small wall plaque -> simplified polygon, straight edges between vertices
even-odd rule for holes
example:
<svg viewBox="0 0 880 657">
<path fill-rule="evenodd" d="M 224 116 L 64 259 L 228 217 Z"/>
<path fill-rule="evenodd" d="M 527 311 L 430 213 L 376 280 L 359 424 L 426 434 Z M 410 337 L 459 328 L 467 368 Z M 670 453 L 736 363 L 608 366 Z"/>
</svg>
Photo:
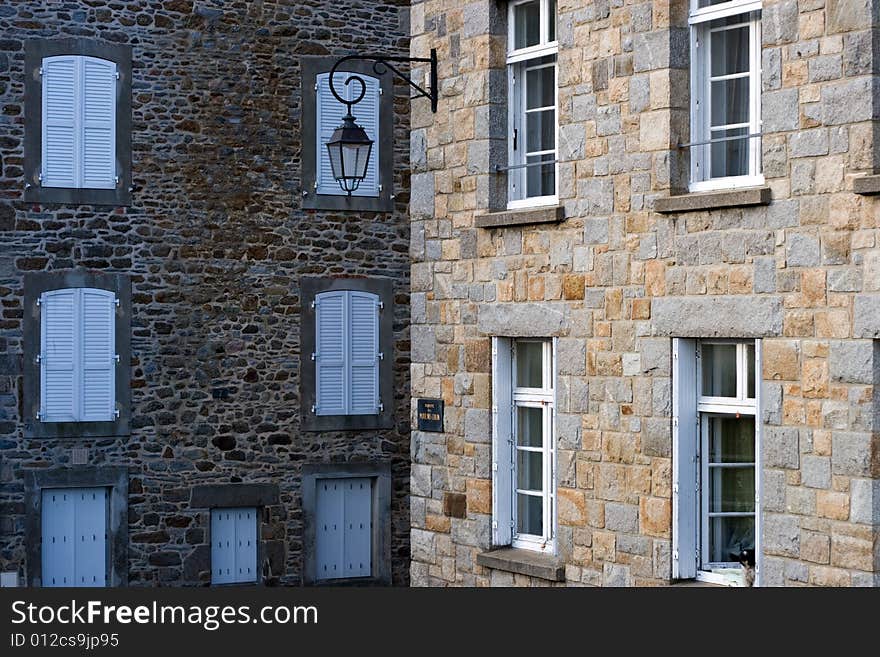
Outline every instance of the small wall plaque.
<svg viewBox="0 0 880 657">
<path fill-rule="evenodd" d="M 444 401 L 440 399 L 417 399 L 418 430 L 428 432 L 443 432 L 443 423 Z"/>
</svg>

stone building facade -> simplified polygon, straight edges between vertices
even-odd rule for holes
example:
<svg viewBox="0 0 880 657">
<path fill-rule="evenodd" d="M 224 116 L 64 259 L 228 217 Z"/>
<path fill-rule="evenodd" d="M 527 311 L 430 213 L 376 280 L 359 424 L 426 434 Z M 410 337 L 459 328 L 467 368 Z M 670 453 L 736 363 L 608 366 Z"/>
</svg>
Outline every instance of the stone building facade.
<svg viewBox="0 0 880 657">
<path fill-rule="evenodd" d="M 383 146 L 394 150 L 380 206 L 352 205 L 342 196 L 331 209 L 313 200 L 315 173 L 302 169 L 305 158 L 314 164 L 315 126 L 303 120 L 310 102 L 314 121 L 315 71 L 327 71 L 338 56 L 366 51 L 405 55 L 409 51 L 408 6 L 399 0 L 267 1 L 155 0 L 134 3 L 17 2 L 0 5 L 0 420 L 0 566 L 6 584 L 41 585 L 41 503 L 47 491 L 82 487 L 107 491 L 107 585 L 205 585 L 212 582 L 211 509 L 238 507 L 257 509 L 257 582 L 293 585 L 314 581 L 315 509 L 306 508 L 304 484 L 344 475 L 373 481 L 374 563 L 368 580 L 405 586 L 409 580 L 409 272 L 408 171 L 409 105 L 407 88 L 383 77 Z M 130 114 L 117 120 L 117 135 L 131 129 L 116 149 L 120 178 L 107 196 L 54 195 L 40 186 L 32 126 L 39 132 L 39 85 L 41 57 L 71 49 L 115 61 L 122 90 L 117 110 L 130 103 Z M 117 347 L 123 358 L 116 397 L 119 420 L 51 432 L 32 412 L 39 376 L 37 335 L 40 291 L 66 286 L 117 289 Z M 389 345 L 379 370 L 392 392 L 374 423 L 314 423 L 302 374 L 315 366 L 303 346 L 314 339 L 314 293 L 348 285 L 378 290 L 384 304 L 380 339 Z"/>
<path fill-rule="evenodd" d="M 870 0 L 789 0 L 742 3 L 760 25 L 752 71 L 759 70 L 758 144 L 762 175 L 746 186 L 696 192 L 691 169 L 700 135 L 692 134 L 691 7 L 683 0 L 562 0 L 546 3 L 555 26 L 557 137 L 557 197 L 533 208 L 512 207 L 508 177 L 515 119 L 510 114 L 516 31 L 507 2 L 496 0 L 421 0 L 411 6 L 412 56 L 439 50 L 441 97 L 436 116 L 414 106 L 412 118 L 412 410 L 415 423 L 415 398 L 440 398 L 446 403 L 443 433 L 412 431 L 412 584 L 421 586 L 660 585 L 694 577 L 693 539 L 688 546 L 684 492 L 694 487 L 693 456 L 683 451 L 687 428 L 683 400 L 695 394 L 682 366 L 710 338 L 736 341 L 758 351 L 747 359 L 759 375 L 752 405 L 756 494 L 753 534 L 758 585 L 880 586 L 880 454 L 877 380 L 880 375 L 880 260 L 877 193 L 877 3 Z M 503 441 L 520 446 L 519 434 L 501 436 L 502 348 L 523 338 L 554 341 L 554 427 L 549 436 L 552 549 L 514 548 L 499 516 Z"/>
</svg>

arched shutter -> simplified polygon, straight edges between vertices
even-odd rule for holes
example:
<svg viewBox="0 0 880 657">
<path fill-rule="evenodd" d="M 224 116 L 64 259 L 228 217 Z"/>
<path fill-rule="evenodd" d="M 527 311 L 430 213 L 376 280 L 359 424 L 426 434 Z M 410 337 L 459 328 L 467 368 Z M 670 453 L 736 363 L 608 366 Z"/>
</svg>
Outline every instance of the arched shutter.
<svg viewBox="0 0 880 657">
<path fill-rule="evenodd" d="M 46 422 L 77 421 L 77 398 L 79 387 L 78 373 L 79 359 L 79 291 L 75 289 L 61 289 L 43 293 L 40 300 L 41 320 L 41 347 L 40 360 L 41 382 L 41 397 L 40 420 Z"/>
<path fill-rule="evenodd" d="M 350 398 L 349 415 L 379 414 L 379 297 L 371 293 L 351 291 L 350 296 Z"/>
<path fill-rule="evenodd" d="M 80 157 L 77 144 L 80 98 L 78 80 L 78 57 L 66 55 L 42 59 L 42 158 L 41 185 L 47 187 L 73 188 L 77 186 L 77 163 Z"/>
<path fill-rule="evenodd" d="M 334 178 L 326 145 L 336 128 L 341 124 L 347 108 L 332 95 L 329 86 L 329 73 L 321 73 L 316 78 L 316 99 L 317 141 L 315 190 L 318 194 L 341 195 L 345 193 Z M 366 177 L 353 195 L 358 196 L 379 196 L 379 125 L 380 83 L 378 79 L 367 75 L 357 74 L 367 85 L 366 93 L 363 99 L 352 108 L 357 124 L 364 128 L 367 134 L 374 142 Z M 344 72 L 337 72 L 334 81 L 335 88 L 343 98 L 350 98 L 360 90 L 360 86 L 355 82 L 345 86 L 345 80 L 352 74 Z"/>
<path fill-rule="evenodd" d="M 317 415 L 342 415 L 346 413 L 348 390 L 346 383 L 348 330 L 346 318 L 346 291 L 335 291 L 318 294 L 315 300 L 316 326 L 316 351 L 314 355 L 316 363 L 316 407 L 315 411 Z"/>
<path fill-rule="evenodd" d="M 81 187 L 89 188 L 113 189 L 116 185 L 115 138 L 116 94 L 116 64 L 110 61 L 89 57 L 82 57 L 83 76 L 82 109 L 82 176 Z"/>
<path fill-rule="evenodd" d="M 115 417 L 115 371 L 116 365 L 115 342 L 115 296 L 111 291 L 85 288 L 80 290 L 82 301 L 82 352 L 81 421 L 113 421 Z"/>
</svg>

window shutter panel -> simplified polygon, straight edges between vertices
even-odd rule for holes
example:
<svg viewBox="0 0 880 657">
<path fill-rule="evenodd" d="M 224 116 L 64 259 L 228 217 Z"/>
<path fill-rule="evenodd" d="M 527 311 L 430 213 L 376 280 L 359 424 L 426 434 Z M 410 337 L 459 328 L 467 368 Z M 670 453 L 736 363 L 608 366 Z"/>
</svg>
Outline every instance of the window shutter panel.
<svg viewBox="0 0 880 657">
<path fill-rule="evenodd" d="M 379 390 L 379 299 L 377 295 L 363 292 L 350 292 L 350 357 L 350 392 L 349 415 L 378 414 L 380 409 Z"/>
<path fill-rule="evenodd" d="M 74 500 L 75 528 L 75 587 L 102 587 L 106 585 L 106 546 L 107 492 L 106 488 L 84 488 L 80 489 L 71 489 L 70 494 Z"/>
<path fill-rule="evenodd" d="M 66 55 L 42 59 L 42 144 L 41 185 L 45 187 L 73 188 L 77 186 L 78 173 L 76 164 L 79 159 L 77 144 L 79 93 L 78 57 Z"/>
<path fill-rule="evenodd" d="M 371 575 L 371 482 L 369 478 L 348 478 L 340 481 L 343 487 L 344 509 L 343 531 L 344 535 L 343 562 L 343 573 L 345 577 L 366 577 Z"/>
<path fill-rule="evenodd" d="M 345 193 L 334 178 L 326 145 L 336 128 L 341 124 L 348 108 L 333 96 L 329 86 L 329 72 L 317 75 L 316 107 L 317 123 L 316 192 L 320 194 L 344 195 Z M 364 128 L 367 134 L 374 142 L 366 177 L 357 191 L 353 192 L 353 196 L 378 196 L 379 175 L 379 129 L 380 81 L 374 77 L 358 74 L 366 84 L 366 92 L 364 98 L 351 108 L 357 124 Z M 345 86 L 345 81 L 352 74 L 344 72 L 337 72 L 334 81 L 335 88 L 344 98 L 351 98 L 360 91 L 360 85 L 355 82 Z"/>
<path fill-rule="evenodd" d="M 492 470 L 493 495 L 492 500 L 493 516 L 492 527 L 493 545 L 499 546 L 510 545 L 512 540 L 513 498 L 512 392 L 511 359 L 511 339 L 492 337 L 492 408 L 493 428 L 492 453 L 493 457 Z"/>
<path fill-rule="evenodd" d="M 116 365 L 115 342 L 115 295 L 111 291 L 85 288 L 81 291 L 82 323 L 82 352 L 81 421 L 115 421 L 115 373 Z"/>
<path fill-rule="evenodd" d="M 336 479 L 325 479 L 317 482 L 316 499 L 316 549 L 317 579 L 329 579 L 343 577 L 344 541 L 344 481 Z"/>
<path fill-rule="evenodd" d="M 83 56 L 82 110 L 83 114 L 82 127 L 82 187 L 89 188 L 112 189 L 116 187 L 115 129 L 116 105 L 116 66 L 114 62 Z"/>
<path fill-rule="evenodd" d="M 236 582 L 252 582 L 257 580 L 257 563 L 256 508 L 236 509 L 235 520 L 235 537 L 236 543 L 235 554 Z"/>
<path fill-rule="evenodd" d="M 696 341 L 677 338 L 673 340 L 673 375 L 672 379 L 673 427 L 673 551 L 672 574 L 674 579 L 695 578 L 697 567 L 697 521 L 698 507 L 697 490 L 698 474 L 697 451 L 698 438 L 697 423 L 697 403 Z"/>
<path fill-rule="evenodd" d="M 41 296 L 40 306 L 41 314 L 41 340 L 40 369 L 41 373 L 40 420 L 44 422 L 76 421 L 78 417 L 76 401 L 79 388 L 79 294 L 77 289 L 70 288 L 45 292 Z"/>
<path fill-rule="evenodd" d="M 235 528 L 236 521 L 234 509 L 211 509 L 211 561 L 212 583 L 217 584 L 230 583 L 235 581 Z"/>
<path fill-rule="evenodd" d="M 344 415 L 347 411 L 348 388 L 346 384 L 346 369 L 348 334 L 346 316 L 346 291 L 336 291 L 318 294 L 315 301 L 316 327 L 316 415 Z"/>
<path fill-rule="evenodd" d="M 42 493 L 41 510 L 41 539 L 42 587 L 58 587 L 73 586 L 75 581 L 75 519 L 73 491 L 61 489 L 44 489 Z"/>
</svg>

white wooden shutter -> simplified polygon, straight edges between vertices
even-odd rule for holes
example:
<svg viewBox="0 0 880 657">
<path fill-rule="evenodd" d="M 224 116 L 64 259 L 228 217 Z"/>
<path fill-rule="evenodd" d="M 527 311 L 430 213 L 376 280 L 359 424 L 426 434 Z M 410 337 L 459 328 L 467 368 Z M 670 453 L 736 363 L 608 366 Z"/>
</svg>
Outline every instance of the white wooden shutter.
<svg viewBox="0 0 880 657">
<path fill-rule="evenodd" d="M 673 416 L 673 546 L 672 575 L 674 579 L 695 578 L 697 567 L 697 517 L 699 509 L 698 492 L 698 465 L 697 458 L 698 440 L 696 342 L 692 340 L 675 338 L 673 342 L 672 410 Z"/>
<path fill-rule="evenodd" d="M 492 502 L 493 513 L 492 526 L 493 545 L 499 546 L 510 545 L 512 540 L 513 504 L 513 449 L 512 404 L 511 340 L 507 338 L 492 337 L 492 414 L 493 422 L 492 453 L 493 457 L 492 470 L 493 495 Z"/>
<path fill-rule="evenodd" d="M 315 301 L 316 331 L 316 407 L 315 411 L 317 415 L 344 415 L 347 411 L 348 388 L 346 378 L 347 347 L 349 340 L 346 308 L 347 304 L 347 294 L 344 290 L 317 294 Z"/>
<path fill-rule="evenodd" d="M 40 413 L 39 419 L 44 422 L 78 421 L 78 400 L 80 386 L 79 373 L 79 290 L 71 288 L 44 292 L 40 299 L 41 321 L 41 342 L 40 365 L 41 378 Z"/>
<path fill-rule="evenodd" d="M 82 178 L 80 186 L 86 188 L 114 189 L 116 185 L 115 139 L 117 70 L 115 62 L 89 57 L 82 57 Z"/>
<path fill-rule="evenodd" d="M 371 530 L 372 508 L 371 482 L 370 478 L 350 478 L 345 480 L 343 486 L 344 508 L 344 542 L 343 561 L 344 573 L 346 577 L 365 577 L 371 575 L 371 550 L 372 534 Z"/>
<path fill-rule="evenodd" d="M 316 77 L 316 115 L 317 129 L 315 190 L 318 194 L 341 195 L 347 194 L 340 187 L 333 175 L 326 146 L 336 128 L 341 124 L 348 108 L 332 95 L 329 86 L 329 73 L 322 73 Z M 366 177 L 357 190 L 353 192 L 353 196 L 379 196 L 379 176 L 379 131 L 380 83 L 378 79 L 367 75 L 357 74 L 367 85 L 365 97 L 351 108 L 357 124 L 364 128 L 367 134 L 374 142 Z M 344 72 L 337 72 L 334 78 L 334 87 L 343 98 L 351 98 L 360 92 L 360 86 L 356 81 L 346 86 L 345 81 L 352 74 Z"/>
<path fill-rule="evenodd" d="M 349 299 L 350 341 L 349 353 L 350 357 L 349 378 L 350 399 L 348 413 L 353 415 L 378 414 L 380 409 L 379 388 L 379 297 L 371 293 L 353 291 L 348 293 Z"/>
<path fill-rule="evenodd" d="M 107 554 L 107 488 L 73 488 L 69 489 L 47 489 L 42 492 L 42 550 L 42 584 L 47 587 L 67 586 L 88 587 L 101 587 L 106 585 Z"/>
<path fill-rule="evenodd" d="M 80 98 L 78 57 L 68 55 L 45 58 L 42 61 L 42 154 L 41 185 L 47 187 L 76 188 L 78 179 L 77 163 L 80 158 L 78 148 L 79 114 Z"/>
<path fill-rule="evenodd" d="M 344 480 L 338 479 L 324 479 L 317 482 L 316 489 L 316 579 L 330 579 L 344 577 L 344 541 L 343 537 L 344 517 Z"/>
<path fill-rule="evenodd" d="M 235 509 L 211 509 L 211 559 L 212 583 L 217 584 L 231 583 L 235 581 L 236 574 L 235 561 L 235 532 L 236 518 L 234 514 Z"/>
<path fill-rule="evenodd" d="M 236 582 L 252 582 L 257 580 L 257 537 L 256 533 L 257 525 L 255 508 L 236 509 L 235 524 L 235 531 L 236 549 L 235 556 Z"/>
<path fill-rule="evenodd" d="M 116 364 L 115 341 L 115 293 L 105 290 L 84 288 L 77 291 L 81 294 L 82 353 L 81 360 L 82 377 L 81 392 L 81 421 L 115 421 L 115 376 Z"/>
</svg>

